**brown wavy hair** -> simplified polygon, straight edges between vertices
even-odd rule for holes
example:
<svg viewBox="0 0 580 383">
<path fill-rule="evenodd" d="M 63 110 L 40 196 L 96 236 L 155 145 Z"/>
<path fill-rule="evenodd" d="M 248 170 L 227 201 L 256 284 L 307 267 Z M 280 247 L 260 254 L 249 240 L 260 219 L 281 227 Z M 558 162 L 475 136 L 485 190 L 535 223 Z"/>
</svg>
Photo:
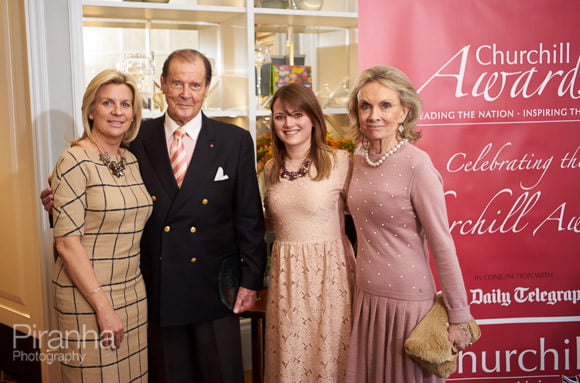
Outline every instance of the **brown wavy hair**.
<svg viewBox="0 0 580 383">
<path fill-rule="evenodd" d="M 327 144 L 326 140 L 327 130 L 325 119 L 320 105 L 315 95 L 311 89 L 301 84 L 295 83 L 290 83 L 279 88 L 275 93 L 271 101 L 270 108 L 273 115 L 274 103 L 278 100 L 285 105 L 289 105 L 305 113 L 311 121 L 313 126 L 312 130 L 310 151 L 307 157 L 311 160 L 317 172 L 313 180 L 321 180 L 329 177 L 334 164 L 335 150 Z M 272 132 L 272 169 L 269 177 L 272 184 L 280 181 L 279 175 L 287 153 L 285 146 L 275 133 L 274 124 L 274 118 L 272 118 L 270 124 Z"/>
</svg>

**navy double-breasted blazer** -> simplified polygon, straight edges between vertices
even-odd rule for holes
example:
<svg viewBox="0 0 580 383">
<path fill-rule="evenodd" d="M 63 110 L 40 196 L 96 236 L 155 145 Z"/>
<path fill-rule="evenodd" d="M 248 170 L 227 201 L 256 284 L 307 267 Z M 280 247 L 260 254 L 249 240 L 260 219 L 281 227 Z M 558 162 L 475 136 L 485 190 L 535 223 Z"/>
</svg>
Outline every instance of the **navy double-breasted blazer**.
<svg viewBox="0 0 580 383">
<path fill-rule="evenodd" d="M 208 118 L 202 114 L 202 126 L 189 167 L 181 188 L 178 187 L 171 169 L 164 130 L 164 116 L 143 122 L 137 139 L 132 142 L 129 148 L 137 157 L 144 182 L 154 202 L 153 213 L 144 230 L 141 243 L 141 263 L 148 294 L 150 320 L 155 326 L 181 325 L 233 315 L 220 300 L 217 280 L 220 264 L 223 259 L 234 254 L 240 255 L 242 268 L 241 286 L 257 291 L 262 287 L 263 275 L 266 260 L 264 242 L 264 221 L 255 168 L 253 141 L 248 131 L 236 126 Z"/>
</svg>

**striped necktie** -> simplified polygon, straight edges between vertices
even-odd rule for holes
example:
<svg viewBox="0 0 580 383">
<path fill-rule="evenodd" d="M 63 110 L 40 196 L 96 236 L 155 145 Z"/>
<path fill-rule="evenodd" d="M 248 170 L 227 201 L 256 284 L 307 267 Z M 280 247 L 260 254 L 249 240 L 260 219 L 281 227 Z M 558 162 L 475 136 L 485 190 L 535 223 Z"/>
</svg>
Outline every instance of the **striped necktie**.
<svg viewBox="0 0 580 383">
<path fill-rule="evenodd" d="M 180 127 L 173 134 L 173 141 L 170 147 L 170 158 L 171 164 L 175 178 L 179 187 L 181 187 L 184 178 L 186 173 L 187 163 L 186 153 L 183 141 L 183 138 L 186 134 L 185 130 Z"/>
</svg>

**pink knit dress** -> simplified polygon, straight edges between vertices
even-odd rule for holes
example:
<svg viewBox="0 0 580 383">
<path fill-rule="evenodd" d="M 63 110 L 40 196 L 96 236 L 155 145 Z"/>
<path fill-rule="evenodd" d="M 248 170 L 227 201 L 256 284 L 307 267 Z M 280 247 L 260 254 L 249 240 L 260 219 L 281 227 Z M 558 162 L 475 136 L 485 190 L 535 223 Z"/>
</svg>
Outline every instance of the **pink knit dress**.
<svg viewBox="0 0 580 383">
<path fill-rule="evenodd" d="M 436 292 L 435 282 L 429 265 L 428 241 L 432 252 L 451 322 L 466 322 L 470 317 L 465 288 L 453 241 L 448 228 L 448 222 L 441 178 L 427 154 L 413 145 L 406 143 L 379 167 L 371 167 L 365 162 L 364 153 L 360 150 L 354 155 L 353 172 L 347 202 L 355 223 L 357 232 L 357 253 L 356 282 L 353 312 L 353 329 L 347 366 L 347 381 L 355 383 L 410 383 L 434 382 L 443 381 L 423 370 L 404 353 L 404 340 L 432 305 Z"/>
</svg>

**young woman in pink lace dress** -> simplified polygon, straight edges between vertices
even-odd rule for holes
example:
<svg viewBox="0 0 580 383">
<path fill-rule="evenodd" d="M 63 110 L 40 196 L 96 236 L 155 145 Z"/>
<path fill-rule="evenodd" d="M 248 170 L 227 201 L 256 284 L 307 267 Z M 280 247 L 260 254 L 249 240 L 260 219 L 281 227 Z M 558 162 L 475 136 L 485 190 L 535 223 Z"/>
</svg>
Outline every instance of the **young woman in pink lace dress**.
<svg viewBox="0 0 580 383">
<path fill-rule="evenodd" d="M 343 382 L 351 327 L 351 300 L 353 251 L 344 231 L 344 210 L 351 158 L 347 152 L 333 149 L 326 144 L 326 127 L 323 113 L 312 91 L 302 85 L 290 84 L 279 89 L 274 96 L 272 103 L 273 157 L 265 166 L 266 189 L 265 202 L 267 227 L 277 235 L 272 252 L 266 316 L 266 382 L 278 383 L 319 382 Z"/>
</svg>

